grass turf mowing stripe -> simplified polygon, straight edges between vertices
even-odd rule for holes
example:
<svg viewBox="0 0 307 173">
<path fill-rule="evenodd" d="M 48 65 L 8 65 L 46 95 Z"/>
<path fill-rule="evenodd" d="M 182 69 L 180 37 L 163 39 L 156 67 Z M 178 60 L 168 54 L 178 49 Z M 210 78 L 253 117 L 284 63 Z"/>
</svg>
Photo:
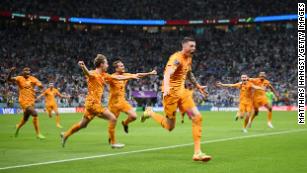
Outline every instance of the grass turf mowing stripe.
<svg viewBox="0 0 307 173">
<path fill-rule="evenodd" d="M 113 156 L 129 154 L 146 152 L 153 151 L 169 149 L 170 149 L 189 146 L 194 145 L 194 143 L 189 143 L 185 144 L 182 144 L 169 146 L 152 148 L 139 150 L 123 152 L 114 153 L 98 155 L 94 156 L 82 157 L 69 159 L 61 160 L 49 161 L 36 163 L 20 165 L 10 166 L 0 168 L 0 170 L 4 170 L 18 168 L 28 167 L 35 166 L 52 164 L 59 163 L 75 161 L 82 160 L 100 158 L 108 157 Z M 299 132 L 307 131 L 307 129 L 299 129 L 297 130 L 291 130 L 275 132 L 259 134 L 254 135 L 242 136 L 226 138 L 211 140 L 200 142 L 203 144 L 215 143 L 220 142 L 236 140 L 252 138 L 268 136 L 285 134 Z"/>
</svg>

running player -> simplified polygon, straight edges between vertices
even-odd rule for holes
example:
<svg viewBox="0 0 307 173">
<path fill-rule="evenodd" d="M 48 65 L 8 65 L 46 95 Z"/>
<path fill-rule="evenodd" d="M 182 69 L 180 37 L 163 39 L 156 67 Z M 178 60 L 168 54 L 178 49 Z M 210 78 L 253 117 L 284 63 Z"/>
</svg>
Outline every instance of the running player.
<svg viewBox="0 0 307 173">
<path fill-rule="evenodd" d="M 42 94 L 37 97 L 37 99 L 38 101 L 41 97 L 45 96 L 45 108 L 47 112 L 49 117 L 52 118 L 52 111 L 54 111 L 56 115 L 56 125 L 58 128 L 62 128 L 62 126 L 60 124 L 60 117 L 59 115 L 57 103 L 55 97 L 56 96 L 63 98 L 71 98 L 68 96 L 64 96 L 59 92 L 57 88 L 54 88 L 54 84 L 53 83 L 49 83 L 49 88 L 46 89 Z"/>
<path fill-rule="evenodd" d="M 118 80 L 137 79 L 137 75 L 126 76 L 118 75 L 110 75 L 106 73 L 108 66 L 108 62 L 105 56 L 101 54 L 97 54 L 97 55 L 94 61 L 95 69 L 90 71 L 88 70 L 83 61 L 79 61 L 78 63 L 86 77 L 88 86 L 88 92 L 85 103 L 85 110 L 84 115 L 81 121 L 75 124 L 67 131 L 61 133 L 61 137 L 62 147 L 64 147 L 67 140 L 71 135 L 83 128 L 86 128 L 88 124 L 96 115 L 100 118 L 106 119 L 114 123 L 116 122 L 116 118 L 113 113 L 106 108 L 101 105 L 101 99 L 103 94 L 104 86 L 106 81 L 114 78 Z"/>
<path fill-rule="evenodd" d="M 116 118 L 118 118 L 120 114 L 120 112 L 124 112 L 128 115 L 127 119 L 121 122 L 122 125 L 125 132 L 128 133 L 128 124 L 136 120 L 137 116 L 136 112 L 133 109 L 133 108 L 125 98 L 126 92 L 125 90 L 128 80 L 124 80 L 110 79 L 108 83 L 110 87 L 110 93 L 108 107 L 110 111 L 114 114 Z M 112 148 L 115 148 L 124 147 L 124 144 L 116 143 L 115 135 L 115 131 L 116 123 L 111 122 L 110 120 L 108 129 L 109 135 L 109 144 L 110 142 Z M 132 76 L 136 74 L 125 73 L 125 67 L 122 61 L 118 60 L 113 63 L 113 67 L 114 67 L 116 72 L 112 75 Z M 136 75 L 141 78 L 150 75 L 155 75 L 158 73 L 154 70 L 148 73 L 137 73 Z"/>
<path fill-rule="evenodd" d="M 255 85 L 248 81 L 248 77 L 246 74 L 242 74 L 244 75 L 241 75 L 241 82 L 233 84 L 224 84 L 220 82 L 217 82 L 217 86 L 220 87 L 231 87 L 240 89 L 240 95 L 239 108 L 240 114 L 239 116 L 240 118 L 245 117 L 245 120 L 243 125 L 243 129 L 242 129 L 244 133 L 247 133 L 247 129 L 246 128 L 249 121 L 251 115 L 253 103 L 252 105 L 252 89 L 259 90 L 264 90 L 264 89 L 260 87 Z"/>
<path fill-rule="evenodd" d="M 23 116 L 19 124 L 16 125 L 15 137 L 17 137 L 20 129 L 28 120 L 30 116 L 31 115 L 32 115 L 34 128 L 35 128 L 36 136 L 38 139 L 45 139 L 45 135 L 44 137 L 40 132 L 38 115 L 34 107 L 35 103 L 35 94 L 36 96 L 35 90 L 34 90 L 36 86 L 40 89 L 44 88 L 43 87 L 41 83 L 38 79 L 31 75 L 31 70 L 28 66 L 23 69 L 22 75 L 14 77 L 11 77 L 13 72 L 17 69 L 14 66 L 10 71 L 7 80 L 10 82 L 12 82 L 16 83 L 19 89 L 19 104 L 23 111 Z"/>
<path fill-rule="evenodd" d="M 211 156 L 209 156 L 202 152 L 200 143 L 201 139 L 202 125 L 202 116 L 195 105 L 193 100 L 187 100 L 187 98 L 183 97 L 185 81 L 187 77 L 195 87 L 203 94 L 205 94 L 204 87 L 199 84 L 196 80 L 192 72 L 192 57 L 196 49 L 196 43 L 194 39 L 189 37 L 185 37 L 182 41 L 182 50 L 175 53 L 170 57 L 166 66 L 164 73 L 163 85 L 162 89 L 163 95 L 163 104 L 164 108 L 165 116 L 160 115 L 154 112 L 151 107 L 147 107 L 141 119 L 143 123 L 147 118 L 151 118 L 160 124 L 161 126 L 171 132 L 175 128 L 176 116 L 176 112 L 178 107 L 185 112 L 191 112 L 192 126 L 192 130 L 194 142 L 194 154 L 192 158 L 195 161 L 207 161 L 211 160 Z"/>
<path fill-rule="evenodd" d="M 254 112 L 253 115 L 251 117 L 249 125 L 250 126 L 255 117 L 258 115 L 260 106 L 264 106 L 268 111 L 267 117 L 267 123 L 268 127 L 273 128 L 272 121 L 272 107 L 269 103 L 267 99 L 265 94 L 265 90 L 257 90 L 254 92 L 253 99 Z M 264 72 L 260 72 L 258 78 L 251 78 L 248 80 L 254 84 L 254 85 L 266 88 L 270 88 L 275 95 L 277 100 L 279 100 L 279 95 L 271 84 L 266 78 L 266 73 Z"/>
</svg>

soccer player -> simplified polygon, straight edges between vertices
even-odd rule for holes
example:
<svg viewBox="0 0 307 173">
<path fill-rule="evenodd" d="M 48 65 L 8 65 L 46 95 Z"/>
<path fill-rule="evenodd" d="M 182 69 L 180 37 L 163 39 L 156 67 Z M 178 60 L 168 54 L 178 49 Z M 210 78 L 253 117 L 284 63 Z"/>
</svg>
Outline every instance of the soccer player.
<svg viewBox="0 0 307 173">
<path fill-rule="evenodd" d="M 128 115 L 127 119 L 121 122 L 122 125 L 125 132 L 128 133 L 128 124 L 136 120 L 137 116 L 136 112 L 133 109 L 133 108 L 128 102 L 125 98 L 126 92 L 125 90 L 128 80 L 109 79 L 107 82 L 109 84 L 110 88 L 109 100 L 108 107 L 110 111 L 114 114 L 116 118 L 118 118 L 120 114 L 120 112 L 124 112 Z M 112 148 L 119 148 L 124 147 L 124 144 L 116 143 L 115 134 L 115 132 L 116 122 L 110 121 L 108 130 L 109 136 L 109 144 L 110 142 Z M 112 75 L 132 76 L 136 74 L 134 74 L 126 73 L 125 71 L 125 67 L 122 61 L 118 60 L 113 63 L 113 67 L 114 67 L 116 72 Z M 158 73 L 154 70 L 148 73 L 137 73 L 136 75 L 140 78 L 143 77 L 150 75 L 155 75 Z"/>
<path fill-rule="evenodd" d="M 272 107 L 269 103 L 267 98 L 266 97 L 265 90 L 256 90 L 255 92 L 254 90 L 253 100 L 254 112 L 250 120 L 249 126 L 251 126 L 251 124 L 254 119 L 258 114 L 259 113 L 259 109 L 262 105 L 263 106 L 268 110 L 267 118 L 268 116 L 267 123 L 268 127 L 273 128 L 272 121 Z M 248 80 L 254 84 L 254 85 L 266 88 L 270 88 L 275 95 L 278 101 L 279 99 L 279 95 L 271 84 L 266 78 L 266 73 L 264 72 L 260 72 L 258 78 L 251 78 Z"/>
<path fill-rule="evenodd" d="M 81 129 L 86 128 L 92 119 L 96 116 L 100 118 L 108 120 L 115 124 L 116 118 L 113 113 L 106 108 L 101 105 L 101 100 L 104 89 L 104 86 L 107 80 L 113 79 L 121 80 L 134 79 L 138 79 L 137 75 L 126 76 L 118 75 L 110 75 L 106 73 L 108 66 L 108 62 L 105 56 L 101 54 L 97 54 L 97 55 L 94 61 L 95 70 L 89 71 L 85 65 L 83 61 L 79 61 L 78 63 L 87 79 L 88 92 L 85 103 L 85 110 L 84 115 L 80 122 L 75 124 L 67 131 L 61 133 L 61 137 L 62 147 L 64 147 L 67 140 L 70 136 Z"/>
<path fill-rule="evenodd" d="M 248 77 L 246 74 L 242 74 L 244 75 L 241 75 L 241 82 L 233 84 L 224 84 L 220 82 L 217 82 L 217 86 L 220 87 L 229 87 L 236 88 L 240 89 L 240 95 L 239 108 L 240 114 L 239 116 L 240 118 L 245 117 L 245 120 L 243 125 L 243 129 L 242 129 L 244 133 L 247 133 L 247 129 L 246 128 L 250 118 L 252 110 L 253 103 L 252 100 L 252 89 L 259 90 L 264 90 L 263 88 L 255 85 L 248 81 Z"/>
<path fill-rule="evenodd" d="M 192 72 L 192 57 L 196 49 L 196 42 L 193 38 L 185 37 L 182 41 L 182 50 L 175 53 L 170 57 L 167 63 L 164 73 L 163 85 L 162 89 L 163 95 L 163 101 L 164 111 L 166 116 L 159 115 L 153 111 L 151 107 L 147 107 L 144 113 L 141 118 L 142 123 L 143 122 L 150 117 L 161 125 L 161 126 L 171 132 L 175 128 L 176 116 L 176 111 L 179 106 L 184 112 L 191 112 L 192 126 L 192 130 L 194 142 L 194 154 L 192 158 L 195 161 L 207 161 L 211 160 L 211 156 L 207 155 L 201 151 L 201 145 L 200 145 L 202 129 L 202 116 L 195 105 L 193 101 L 194 100 L 188 101 L 186 97 L 183 97 L 185 81 L 187 77 L 195 87 L 203 94 L 205 94 L 204 86 L 201 86 L 196 80 Z"/>
<path fill-rule="evenodd" d="M 35 90 L 34 90 L 36 86 L 40 89 L 44 88 L 43 87 L 41 83 L 38 79 L 31 75 L 31 70 L 29 67 L 25 67 L 23 70 L 22 74 L 20 76 L 12 77 L 12 73 L 17 69 L 15 67 L 11 68 L 11 69 L 7 78 L 8 81 L 16 83 L 19 89 L 19 103 L 23 111 L 23 116 L 19 124 L 16 125 L 15 137 L 17 137 L 20 129 L 28 120 L 31 115 L 32 115 L 34 128 L 35 128 L 36 136 L 38 139 L 45 139 L 45 135 L 44 137 L 40 132 L 38 114 L 35 109 L 34 107 L 35 103 L 35 94 L 36 96 Z"/>
<path fill-rule="evenodd" d="M 62 126 L 60 124 L 60 118 L 58 110 L 58 108 L 55 97 L 56 96 L 63 98 L 71 98 L 68 96 L 64 96 L 59 92 L 57 88 L 54 88 L 54 84 L 53 83 L 49 83 L 49 88 L 46 89 L 42 94 L 37 97 L 37 101 L 38 100 L 42 97 L 45 96 L 45 107 L 49 117 L 51 118 L 52 116 L 52 111 L 54 111 L 56 115 L 56 125 L 58 128 L 62 128 Z"/>
</svg>

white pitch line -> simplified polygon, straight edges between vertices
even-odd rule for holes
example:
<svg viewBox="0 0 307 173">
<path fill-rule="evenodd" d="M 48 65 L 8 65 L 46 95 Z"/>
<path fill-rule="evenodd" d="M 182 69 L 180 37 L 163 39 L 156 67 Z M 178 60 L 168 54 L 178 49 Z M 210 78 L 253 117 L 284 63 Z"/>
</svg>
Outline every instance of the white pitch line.
<svg viewBox="0 0 307 173">
<path fill-rule="evenodd" d="M 186 144 L 182 144 L 169 146 L 152 148 L 139 150 L 122 152 L 115 153 L 105 154 L 100 155 L 83 157 L 68 159 L 61 160 L 49 161 L 37 163 L 28 164 L 11 166 L 4 167 L 0 168 L 0 170 L 4 170 L 16 168 L 30 167 L 32 166 L 45 165 L 59 163 L 75 161 L 82 160 L 98 158 L 102 158 L 107 157 L 121 155 L 137 153 L 138 153 L 161 150 L 170 149 L 188 146 L 195 145 L 192 143 L 188 143 Z M 221 142 L 228 141 L 244 139 L 268 136 L 285 134 L 298 132 L 307 131 L 307 129 L 299 129 L 297 130 L 291 130 L 285 131 L 275 132 L 260 134 L 244 136 L 226 138 L 211 140 L 200 142 L 204 144 L 205 144 Z"/>
</svg>

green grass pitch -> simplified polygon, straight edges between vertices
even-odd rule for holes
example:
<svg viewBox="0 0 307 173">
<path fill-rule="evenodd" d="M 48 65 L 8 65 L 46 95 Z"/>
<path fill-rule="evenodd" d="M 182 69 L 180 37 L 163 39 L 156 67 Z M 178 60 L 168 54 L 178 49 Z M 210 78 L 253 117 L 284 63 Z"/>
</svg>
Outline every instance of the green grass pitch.
<svg viewBox="0 0 307 173">
<path fill-rule="evenodd" d="M 71 172 L 75 173 L 120 172 L 131 173 L 148 172 L 187 172 L 196 173 L 200 172 L 215 173 L 233 172 L 237 173 L 292 172 L 307 172 L 307 130 L 306 125 L 297 126 L 297 117 L 296 112 L 273 112 L 273 121 L 274 129 L 269 129 L 266 124 L 266 112 L 260 112 L 248 134 L 241 133 L 242 121 L 234 122 L 235 112 L 202 112 L 203 118 L 203 136 L 202 141 L 207 141 L 202 146 L 203 151 L 214 157 L 209 163 L 196 162 L 192 161 L 193 147 L 192 142 L 191 123 L 186 116 L 182 125 L 178 115 L 176 127 L 173 132 L 167 132 L 152 120 L 148 120 L 144 123 L 137 121 L 130 125 L 129 134 L 124 134 L 120 121 L 126 117 L 124 114 L 120 116 L 116 131 L 118 142 L 126 144 L 124 149 L 111 149 L 107 141 L 107 121 L 95 117 L 88 127 L 75 134 L 68 140 L 65 148 L 61 148 L 59 134 L 81 119 L 82 114 L 62 114 L 61 119 L 64 129 L 56 129 L 55 124 L 55 118 L 49 119 L 46 114 L 40 114 L 40 124 L 42 133 L 46 136 L 47 140 L 39 140 L 35 138 L 33 125 L 31 120 L 21 129 L 18 138 L 13 137 L 15 124 L 19 122 L 20 116 L 12 115 L 0 115 L 0 172 L 45 173 L 64 173 Z M 37 165 L 8 169 L 4 167 L 50 162 L 48 161 L 58 161 L 57 163 Z M 102 157 L 63 162 L 61 161 L 69 159 L 90 157 L 93 156 L 100 156 Z"/>
</svg>

